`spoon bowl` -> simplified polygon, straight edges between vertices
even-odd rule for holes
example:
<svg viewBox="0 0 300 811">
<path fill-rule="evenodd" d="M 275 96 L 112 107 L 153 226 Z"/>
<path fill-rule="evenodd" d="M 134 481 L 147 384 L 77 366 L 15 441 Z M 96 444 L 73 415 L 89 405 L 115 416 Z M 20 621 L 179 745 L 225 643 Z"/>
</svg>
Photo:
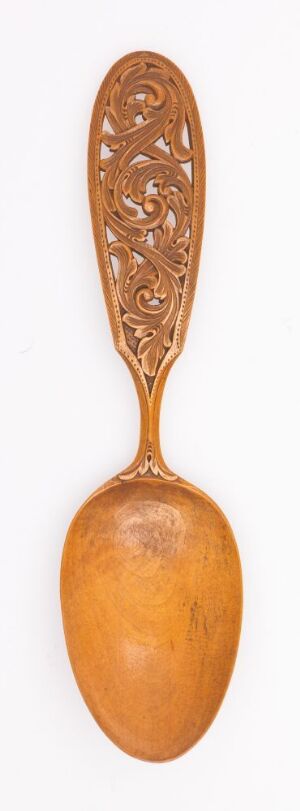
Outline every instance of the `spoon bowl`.
<svg viewBox="0 0 300 811">
<path fill-rule="evenodd" d="M 230 526 L 219 508 L 203 493 L 182 482 L 164 482 L 143 479 L 108 486 L 91 497 L 73 519 L 66 541 L 62 565 L 62 603 L 68 651 L 77 682 L 89 708 L 99 725 L 119 747 L 138 758 L 159 761 L 176 757 L 192 746 L 204 733 L 213 720 L 225 693 L 234 664 L 240 631 L 242 596 L 240 561 L 237 548 Z"/>
</svg>

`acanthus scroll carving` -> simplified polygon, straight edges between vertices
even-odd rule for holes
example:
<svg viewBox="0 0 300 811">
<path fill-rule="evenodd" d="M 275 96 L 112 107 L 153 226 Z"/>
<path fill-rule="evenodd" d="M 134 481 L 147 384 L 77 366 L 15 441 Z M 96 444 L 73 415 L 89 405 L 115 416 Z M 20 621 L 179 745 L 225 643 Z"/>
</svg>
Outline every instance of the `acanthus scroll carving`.
<svg viewBox="0 0 300 811">
<path fill-rule="evenodd" d="M 116 269 L 114 273 L 116 291 L 126 342 L 143 371 L 149 391 L 165 354 L 172 345 L 174 330 L 180 309 L 188 260 L 193 199 L 193 187 L 185 166 L 193 164 L 193 153 L 190 144 L 185 142 L 188 133 L 186 110 L 179 90 L 166 67 L 139 61 L 125 70 L 115 82 L 110 92 L 104 113 L 108 123 L 104 122 L 100 140 L 100 166 L 102 209 L 105 226 L 110 237 L 107 241 L 112 264 Z"/>
</svg>

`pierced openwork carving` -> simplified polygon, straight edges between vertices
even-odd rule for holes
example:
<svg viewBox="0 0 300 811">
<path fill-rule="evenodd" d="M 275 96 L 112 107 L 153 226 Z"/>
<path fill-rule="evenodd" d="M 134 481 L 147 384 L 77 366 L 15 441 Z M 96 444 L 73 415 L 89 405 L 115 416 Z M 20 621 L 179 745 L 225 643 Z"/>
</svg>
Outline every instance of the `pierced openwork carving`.
<svg viewBox="0 0 300 811">
<path fill-rule="evenodd" d="M 186 272 L 190 239 L 188 235 L 191 221 L 192 189 L 190 180 L 182 164 L 192 159 L 192 149 L 184 144 L 183 137 L 186 121 L 185 111 L 178 89 L 166 69 L 141 61 L 125 70 L 111 90 L 105 112 L 112 131 L 102 131 L 101 142 L 109 148 L 111 155 L 105 158 L 101 155 L 103 216 L 106 225 L 115 238 L 109 245 L 109 253 L 117 257 L 116 291 L 121 308 L 127 343 L 137 357 L 145 374 L 151 378 L 156 374 L 159 363 L 171 345 L 175 321 L 178 315 L 182 294 L 182 280 Z M 156 143 L 161 137 L 169 151 Z M 138 253 L 140 262 L 134 254 L 134 250 Z"/>
<path fill-rule="evenodd" d="M 94 233 L 106 302 L 117 349 L 122 353 L 133 372 L 141 401 L 141 389 L 148 405 L 148 428 L 143 439 L 143 449 L 134 467 L 125 472 L 125 476 L 152 474 L 172 477 L 161 461 L 161 454 L 151 427 L 154 419 L 155 403 L 159 383 L 183 345 L 194 295 L 203 226 L 205 173 L 203 143 L 200 122 L 192 93 L 184 77 L 174 64 L 155 54 L 140 52 L 119 61 L 106 77 L 97 97 L 91 125 L 89 160 L 90 198 Z"/>
</svg>

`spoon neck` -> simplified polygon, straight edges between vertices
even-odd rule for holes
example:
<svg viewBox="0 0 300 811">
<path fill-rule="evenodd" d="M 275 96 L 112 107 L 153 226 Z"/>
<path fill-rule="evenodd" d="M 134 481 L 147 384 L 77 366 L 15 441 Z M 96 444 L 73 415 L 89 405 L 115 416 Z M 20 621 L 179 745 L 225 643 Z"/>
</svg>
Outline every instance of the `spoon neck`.
<svg viewBox="0 0 300 811">
<path fill-rule="evenodd" d="M 132 374 L 137 392 L 140 406 L 140 434 L 138 450 L 133 463 L 120 474 L 120 478 L 125 480 L 143 476 L 153 476 L 169 480 L 175 480 L 177 477 L 168 467 L 164 461 L 160 444 L 160 415 L 161 403 L 167 374 L 169 370 L 167 368 L 164 375 L 162 375 L 158 383 L 153 389 L 151 394 L 148 394 L 137 375 Z"/>
</svg>

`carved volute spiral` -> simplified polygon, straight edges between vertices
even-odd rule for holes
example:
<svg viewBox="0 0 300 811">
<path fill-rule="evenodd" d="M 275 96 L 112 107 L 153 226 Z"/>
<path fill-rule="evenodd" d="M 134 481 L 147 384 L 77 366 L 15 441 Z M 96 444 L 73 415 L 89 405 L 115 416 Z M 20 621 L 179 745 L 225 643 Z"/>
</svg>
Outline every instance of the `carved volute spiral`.
<svg viewBox="0 0 300 811">
<path fill-rule="evenodd" d="M 144 423 L 139 451 L 133 465 L 122 476 L 126 478 L 147 473 L 173 478 L 162 459 L 158 437 L 158 415 L 163 386 L 169 366 L 182 349 L 191 310 L 197 274 L 203 227 L 205 182 L 205 165 L 202 132 L 198 113 L 192 92 L 186 80 L 176 66 L 163 57 L 147 52 L 138 52 L 121 59 L 106 76 L 96 100 L 91 124 L 89 154 L 89 191 L 94 234 L 104 292 L 116 348 L 124 357 L 134 377 L 139 396 Z"/>
</svg>

